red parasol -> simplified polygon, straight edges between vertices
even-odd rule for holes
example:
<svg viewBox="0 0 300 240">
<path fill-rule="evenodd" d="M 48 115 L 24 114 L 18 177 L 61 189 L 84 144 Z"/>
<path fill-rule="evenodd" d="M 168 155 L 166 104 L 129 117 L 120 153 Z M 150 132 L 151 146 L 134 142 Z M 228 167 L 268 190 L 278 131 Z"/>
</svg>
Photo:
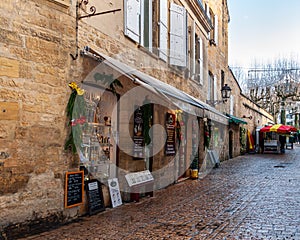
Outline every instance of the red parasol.
<svg viewBox="0 0 300 240">
<path fill-rule="evenodd" d="M 275 132 L 279 133 L 286 134 L 293 132 L 297 132 L 297 128 L 296 128 L 292 126 L 280 124 L 276 124 L 272 126 L 267 126 L 262 128 L 262 129 L 259 130 L 262 132 Z"/>
</svg>

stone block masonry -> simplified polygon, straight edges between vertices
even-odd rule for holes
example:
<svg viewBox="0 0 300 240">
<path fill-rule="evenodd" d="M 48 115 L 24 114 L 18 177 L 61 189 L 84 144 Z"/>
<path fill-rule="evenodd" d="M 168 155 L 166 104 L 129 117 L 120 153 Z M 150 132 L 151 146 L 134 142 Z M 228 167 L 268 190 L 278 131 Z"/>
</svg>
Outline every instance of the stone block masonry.
<svg viewBox="0 0 300 240">
<path fill-rule="evenodd" d="M 73 156 L 64 151 L 64 145 L 67 134 L 67 121 L 65 113 L 66 106 L 70 92 L 68 85 L 70 81 L 69 71 L 72 61 L 69 54 L 75 50 L 75 23 L 71 5 L 61 1 L 59 5 L 52 1 L 32 1 L 2 0 L 0 4 L 0 118 L 0 232 L 0 238 L 13 238 L 13 232 L 39 224 L 49 222 L 54 225 L 68 220 L 78 215 L 78 209 L 64 210 L 64 173 L 70 170 L 73 163 Z"/>
</svg>

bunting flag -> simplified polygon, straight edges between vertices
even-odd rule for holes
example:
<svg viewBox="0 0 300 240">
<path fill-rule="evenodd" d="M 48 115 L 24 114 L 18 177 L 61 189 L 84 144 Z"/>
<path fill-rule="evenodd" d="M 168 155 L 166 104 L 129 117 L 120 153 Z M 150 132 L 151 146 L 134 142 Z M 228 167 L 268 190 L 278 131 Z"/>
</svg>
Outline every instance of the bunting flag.
<svg viewBox="0 0 300 240">
<path fill-rule="evenodd" d="M 252 135 L 248 129 L 247 131 L 249 146 L 249 150 L 254 150 L 254 140 Z"/>
</svg>

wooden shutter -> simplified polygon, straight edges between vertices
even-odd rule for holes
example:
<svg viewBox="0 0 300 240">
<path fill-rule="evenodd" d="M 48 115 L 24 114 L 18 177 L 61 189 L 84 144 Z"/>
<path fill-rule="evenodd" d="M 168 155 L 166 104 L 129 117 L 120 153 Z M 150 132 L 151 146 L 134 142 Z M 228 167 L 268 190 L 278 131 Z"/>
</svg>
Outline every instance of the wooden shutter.
<svg viewBox="0 0 300 240">
<path fill-rule="evenodd" d="M 196 65 L 195 59 L 196 57 L 196 49 L 195 36 L 196 38 L 195 31 L 196 25 L 194 19 L 193 22 L 191 26 L 191 35 L 190 33 L 191 40 L 191 44 L 190 49 L 191 53 L 190 57 L 191 61 L 190 66 L 190 73 L 192 77 L 192 79 L 195 79 Z"/>
<path fill-rule="evenodd" d="M 217 45 L 218 43 L 218 17 L 216 14 L 214 17 L 214 40 Z"/>
<path fill-rule="evenodd" d="M 230 114 L 233 115 L 234 115 L 234 97 L 232 94 L 230 97 Z"/>
<path fill-rule="evenodd" d="M 171 22 L 170 27 L 170 64 L 173 65 L 177 66 L 186 67 L 186 62 L 187 36 L 187 17 L 185 8 L 176 4 L 172 3 L 171 2 L 170 15 Z"/>
<path fill-rule="evenodd" d="M 213 98 L 214 100 L 218 100 L 217 89 L 217 75 L 214 75 L 213 80 Z"/>
<path fill-rule="evenodd" d="M 204 57 L 203 50 L 203 41 L 201 37 L 200 36 L 198 40 L 199 48 L 199 57 L 198 61 L 199 67 L 199 82 L 202 86 L 203 85 L 204 71 L 204 60 L 203 55 Z"/>
<path fill-rule="evenodd" d="M 141 8 L 141 4 L 140 0 L 124 0 L 124 31 L 126 36 L 127 36 L 136 42 L 140 43 L 140 22 Z"/>
<path fill-rule="evenodd" d="M 209 71 L 208 76 L 208 84 L 207 99 L 209 100 L 213 100 L 212 97 L 212 90 L 213 92 L 212 86 L 213 80 L 213 76 Z"/>
<path fill-rule="evenodd" d="M 206 2 L 205 4 L 205 12 L 208 17 L 209 19 L 210 17 L 209 10 L 209 6 Z"/>
<path fill-rule="evenodd" d="M 159 13 L 160 11 L 159 18 L 159 57 L 165 61 L 167 62 L 168 56 L 168 1 L 166 0 L 160 0 L 159 3 L 160 1 L 159 9 L 160 7 Z"/>
</svg>

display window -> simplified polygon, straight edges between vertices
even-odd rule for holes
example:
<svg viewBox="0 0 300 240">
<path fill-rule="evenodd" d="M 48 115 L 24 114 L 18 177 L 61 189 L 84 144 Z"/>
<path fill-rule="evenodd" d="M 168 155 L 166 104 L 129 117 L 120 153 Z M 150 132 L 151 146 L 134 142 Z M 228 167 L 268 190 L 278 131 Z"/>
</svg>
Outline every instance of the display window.
<svg viewBox="0 0 300 240">
<path fill-rule="evenodd" d="M 80 145 L 78 148 L 80 159 L 80 167 L 85 170 L 85 180 L 96 179 L 103 183 L 107 181 L 108 179 L 116 176 L 116 161 L 117 157 L 116 152 L 116 132 L 112 130 L 112 122 L 116 121 L 113 117 L 113 110 L 117 105 L 117 96 L 111 92 L 103 89 L 83 85 L 83 89 L 85 90 L 84 98 L 85 102 L 85 113 L 86 123 L 81 125 L 81 130 L 76 137 L 80 140 Z"/>
</svg>

